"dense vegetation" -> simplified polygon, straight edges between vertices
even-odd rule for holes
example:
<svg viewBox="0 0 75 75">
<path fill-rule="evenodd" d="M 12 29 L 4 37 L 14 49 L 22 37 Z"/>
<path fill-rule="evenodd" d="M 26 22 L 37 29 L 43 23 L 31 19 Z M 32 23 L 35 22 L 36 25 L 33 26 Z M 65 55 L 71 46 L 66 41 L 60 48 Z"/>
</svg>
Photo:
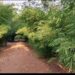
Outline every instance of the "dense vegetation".
<svg viewBox="0 0 75 75">
<path fill-rule="evenodd" d="M 73 71 L 74 69 L 75 71 L 75 5 L 73 0 L 68 2 L 67 4 L 67 0 L 62 0 L 62 3 L 64 6 L 62 10 L 59 9 L 54 7 L 49 9 L 49 11 L 45 13 L 45 12 L 39 9 L 28 7 L 30 8 L 27 8 L 23 9 L 21 13 L 19 15 L 15 15 L 17 14 L 13 12 L 12 6 L 6 5 L 0 5 L 0 46 L 2 46 L 5 42 L 11 40 L 9 41 L 14 41 L 16 39 L 21 40 L 19 39 L 27 40 L 28 43 L 31 44 L 32 47 L 35 48 L 36 52 L 41 56 L 45 58 L 49 58 L 48 59 L 52 57 L 56 57 L 59 61 L 60 62 L 66 66 L 68 68 Z"/>
</svg>

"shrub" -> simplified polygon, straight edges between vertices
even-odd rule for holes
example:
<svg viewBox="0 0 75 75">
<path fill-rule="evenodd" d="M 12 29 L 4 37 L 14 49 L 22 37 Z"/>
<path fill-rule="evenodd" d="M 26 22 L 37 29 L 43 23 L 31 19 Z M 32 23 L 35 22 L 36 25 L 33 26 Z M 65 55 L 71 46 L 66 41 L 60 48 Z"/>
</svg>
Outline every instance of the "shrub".
<svg viewBox="0 0 75 75">
<path fill-rule="evenodd" d="M 61 43 L 60 44 L 60 45 L 57 50 L 57 51 L 59 54 L 59 61 L 63 64 L 68 68 L 69 68 L 70 71 L 75 70 L 75 63 L 74 65 L 75 59 L 74 60 L 75 56 L 75 50 L 74 52 L 75 47 L 75 43 L 72 42 L 68 40 L 66 40 Z"/>
<path fill-rule="evenodd" d="M 54 36 L 55 36 L 55 32 L 53 31 L 51 27 L 48 26 L 50 25 L 42 25 L 37 27 L 37 31 L 35 32 L 30 33 L 29 36 L 30 41 L 32 46 L 35 48 L 36 48 L 37 51 L 41 56 L 46 57 L 46 58 L 51 56 L 52 50 L 51 52 L 52 48 L 53 47 L 49 47 L 49 42 L 52 41 Z"/>
<path fill-rule="evenodd" d="M 4 25 L 0 25 L 0 45 L 1 47 L 4 43 L 5 42 L 6 44 L 6 38 L 8 33 L 10 29 L 10 27 L 6 25 L 2 24 Z"/>
<path fill-rule="evenodd" d="M 28 26 L 35 27 L 33 26 L 35 22 L 39 22 L 40 20 L 45 19 L 45 14 L 42 10 L 34 8 L 25 8 L 22 12 L 21 17 L 20 15 L 20 20 L 23 22 L 28 24 Z"/>
<path fill-rule="evenodd" d="M 25 40 L 26 41 L 28 41 L 28 36 L 30 32 L 30 28 L 26 27 L 24 27 L 22 28 L 17 30 L 16 33 L 16 34 L 20 36 L 19 38 L 21 39 L 21 38 Z"/>
</svg>

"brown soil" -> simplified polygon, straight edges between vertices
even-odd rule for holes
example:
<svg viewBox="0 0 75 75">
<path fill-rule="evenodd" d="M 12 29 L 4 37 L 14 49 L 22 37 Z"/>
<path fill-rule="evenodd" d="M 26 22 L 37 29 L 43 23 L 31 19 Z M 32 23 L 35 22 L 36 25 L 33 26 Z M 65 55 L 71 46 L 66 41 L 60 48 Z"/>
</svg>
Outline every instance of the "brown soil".
<svg viewBox="0 0 75 75">
<path fill-rule="evenodd" d="M 0 56 L 0 73 L 66 73 L 66 71 L 65 71 L 59 67 L 57 67 L 59 66 L 53 63 L 50 65 L 46 63 L 45 62 L 45 61 L 39 58 L 38 57 L 33 51 L 32 48 L 31 49 L 28 45 L 21 42 L 18 42 L 14 43 L 8 43 L 8 46 L 6 47 L 1 49 Z"/>
</svg>

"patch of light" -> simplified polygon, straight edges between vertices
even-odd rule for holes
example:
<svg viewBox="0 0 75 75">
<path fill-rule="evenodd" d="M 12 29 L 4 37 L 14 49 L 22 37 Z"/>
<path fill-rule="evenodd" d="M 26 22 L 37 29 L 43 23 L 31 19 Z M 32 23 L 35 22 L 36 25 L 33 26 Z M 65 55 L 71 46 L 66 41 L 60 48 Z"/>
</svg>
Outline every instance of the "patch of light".
<svg viewBox="0 0 75 75">
<path fill-rule="evenodd" d="M 22 5 L 24 1 L 25 0 L 3 0 L 3 4 L 10 4 L 8 5 L 14 4 L 13 8 L 17 9 L 17 13 L 18 12 L 22 9 Z"/>
</svg>

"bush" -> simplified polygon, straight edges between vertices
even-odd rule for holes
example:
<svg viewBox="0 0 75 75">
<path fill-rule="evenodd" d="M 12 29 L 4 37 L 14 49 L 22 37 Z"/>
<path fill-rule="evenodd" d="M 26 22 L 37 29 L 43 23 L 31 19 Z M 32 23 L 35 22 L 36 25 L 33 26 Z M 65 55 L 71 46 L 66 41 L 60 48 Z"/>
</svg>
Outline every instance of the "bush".
<svg viewBox="0 0 75 75">
<path fill-rule="evenodd" d="M 18 36 L 19 34 L 18 39 L 24 39 L 24 41 L 28 41 L 28 36 L 30 32 L 30 28 L 26 27 L 24 27 L 22 28 L 17 30 L 16 33 Z"/>
<path fill-rule="evenodd" d="M 35 22 L 39 22 L 40 20 L 45 19 L 46 16 L 44 12 L 39 9 L 33 8 L 25 8 L 22 12 L 21 17 L 20 15 L 20 20 L 25 23 L 27 23 L 29 27 L 32 26 L 30 27 L 35 27 L 33 26 Z"/>
<path fill-rule="evenodd" d="M 55 36 L 55 33 L 50 26 L 49 28 L 49 25 L 43 25 L 45 24 L 41 25 L 37 27 L 37 31 L 35 32 L 31 32 L 29 35 L 30 42 L 33 47 L 36 48 L 37 51 L 41 56 L 46 57 L 46 58 L 51 56 L 52 51 L 52 47 L 49 47 L 49 42 L 52 41 L 54 36 Z"/>
<path fill-rule="evenodd" d="M 2 24 L 1 26 L 0 24 L 0 41 L 1 47 L 4 43 L 5 42 L 6 44 L 6 38 L 8 33 L 10 29 L 10 27 L 6 25 Z"/>
<path fill-rule="evenodd" d="M 59 52 L 59 56 L 58 59 L 59 57 L 59 62 L 60 62 L 66 66 L 68 68 L 69 68 L 70 71 L 75 70 L 75 63 L 74 65 L 75 59 L 74 60 L 75 56 L 75 50 L 74 52 L 75 47 L 75 43 L 71 42 L 73 41 L 66 40 L 61 43 L 60 44 L 60 45 L 57 50 L 58 54 Z"/>
<path fill-rule="evenodd" d="M 18 30 L 17 30 L 16 34 L 20 34 L 24 36 L 28 36 L 28 34 L 30 31 L 28 27 L 24 27 L 22 28 Z"/>
<path fill-rule="evenodd" d="M 50 43 L 49 45 L 52 46 L 55 51 L 58 55 L 58 57 L 59 61 L 65 65 L 66 67 L 70 69 L 70 71 L 75 70 L 75 66 L 74 61 L 75 61 L 74 56 L 75 58 L 75 52 L 73 51 L 72 53 L 72 49 L 74 49 L 75 47 L 75 38 L 74 40 L 75 36 L 74 37 L 75 33 L 75 29 L 74 31 L 75 27 L 75 20 L 74 22 L 75 19 L 74 14 L 75 16 L 74 12 L 75 12 L 73 8 L 73 10 L 69 10 L 67 9 L 61 12 L 60 10 L 60 14 L 61 13 L 59 17 L 55 15 L 57 15 L 58 14 L 52 15 L 54 17 L 54 21 L 50 15 L 50 18 L 48 18 L 52 21 L 48 23 L 50 23 L 50 27 L 51 25 L 54 30 L 55 28 L 56 36 L 57 34 L 56 38 L 53 38 L 55 39 L 51 42 Z M 58 19 L 59 19 L 58 23 L 56 23 Z M 70 48 L 71 50 L 69 50 Z"/>
</svg>

